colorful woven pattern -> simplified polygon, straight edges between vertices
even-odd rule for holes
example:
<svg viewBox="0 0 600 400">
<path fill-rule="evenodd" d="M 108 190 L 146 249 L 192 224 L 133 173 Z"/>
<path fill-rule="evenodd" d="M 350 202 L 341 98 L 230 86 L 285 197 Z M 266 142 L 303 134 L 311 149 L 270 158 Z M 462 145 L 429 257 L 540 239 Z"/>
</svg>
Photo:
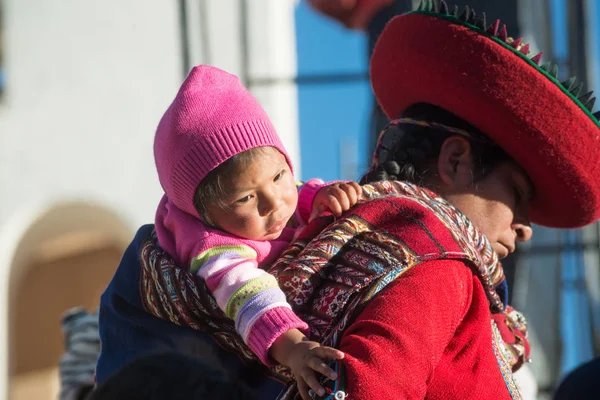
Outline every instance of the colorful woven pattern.
<svg viewBox="0 0 600 400">
<path fill-rule="evenodd" d="M 324 216 L 312 222 L 269 271 L 275 276 L 293 308 L 311 327 L 311 338 L 331 346 L 338 345 L 341 334 L 372 297 L 409 269 L 422 262 L 440 259 L 452 259 L 465 260 L 479 279 L 486 291 L 492 313 L 503 315 L 502 321 L 508 321 L 502 330 L 520 329 L 525 337 L 525 325 L 522 320 L 513 322 L 515 315 L 506 311 L 494 288 L 504 280 L 502 269 L 489 243 L 464 215 L 446 201 L 428 190 L 400 182 L 379 182 L 362 188 L 367 200 L 342 218 L 332 223 L 332 219 Z M 223 315 L 201 280 L 179 269 L 156 247 L 155 240 L 148 240 L 142 251 L 142 297 L 147 310 L 158 317 L 212 334 L 222 346 L 235 352 L 249 362 L 255 361 L 256 357 L 244 344 L 236 333 L 232 322 Z M 405 233 L 400 229 L 392 234 L 379 227 L 379 221 L 390 220 L 390 215 L 377 213 L 377 202 L 389 201 L 392 196 L 394 202 L 402 202 L 406 215 L 400 217 L 412 222 L 412 228 Z M 499 358 L 500 367 L 506 363 L 512 367 L 520 364 L 525 353 L 522 342 L 507 344 L 499 334 L 494 342 L 499 354 L 512 354 L 516 356 Z M 290 377 L 286 370 L 276 366 L 271 373 L 284 381 Z M 514 385 L 510 374 L 507 386 Z M 422 222 L 419 216 L 428 216 L 426 222 Z"/>
</svg>

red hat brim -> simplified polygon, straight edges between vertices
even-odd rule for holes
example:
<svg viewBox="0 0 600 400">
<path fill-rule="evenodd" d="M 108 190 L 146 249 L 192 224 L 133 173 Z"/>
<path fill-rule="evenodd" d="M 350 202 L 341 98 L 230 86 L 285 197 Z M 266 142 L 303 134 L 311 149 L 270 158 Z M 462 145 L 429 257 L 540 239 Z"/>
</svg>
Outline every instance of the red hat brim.
<svg viewBox="0 0 600 400">
<path fill-rule="evenodd" d="M 600 128 L 597 119 L 555 79 L 524 55 L 494 36 L 453 18 L 426 12 L 413 12 L 395 18 L 389 22 L 377 43 L 371 61 L 371 79 L 374 92 L 381 107 L 390 119 L 398 118 L 404 109 L 416 103 L 427 103 L 444 108 L 478 128 L 506 151 L 526 172 L 535 186 L 535 195 L 530 206 L 531 222 L 550 227 L 571 228 L 584 226 L 600 218 Z"/>
</svg>

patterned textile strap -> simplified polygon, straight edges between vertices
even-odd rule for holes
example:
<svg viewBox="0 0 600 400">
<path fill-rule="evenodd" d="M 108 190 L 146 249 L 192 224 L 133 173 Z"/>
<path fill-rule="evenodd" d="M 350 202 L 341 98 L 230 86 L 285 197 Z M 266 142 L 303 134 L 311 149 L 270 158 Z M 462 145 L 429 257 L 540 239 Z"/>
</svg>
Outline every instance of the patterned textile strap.
<svg viewBox="0 0 600 400">
<path fill-rule="evenodd" d="M 502 268 L 488 241 L 465 216 L 443 199 L 429 191 L 400 182 L 380 182 L 362 187 L 368 201 L 387 196 L 405 197 L 432 211 L 452 234 L 454 241 L 462 252 L 449 252 L 438 242 L 441 252 L 430 254 L 423 254 L 416 249 L 408 247 L 400 237 L 391 235 L 371 225 L 359 215 L 351 213 L 322 230 L 326 222 L 321 222 L 321 226 L 309 226 L 312 230 L 304 233 L 269 271 L 276 277 L 298 315 L 311 326 L 313 338 L 328 346 L 337 347 L 344 331 L 372 298 L 390 283 L 420 262 L 446 258 L 462 259 L 468 262 L 485 289 L 493 315 L 498 315 L 490 321 L 498 332 L 497 326 L 501 326 L 503 334 L 493 335 L 494 352 L 508 389 L 514 399 L 519 399 L 520 395 L 512 376 L 512 371 L 518 369 L 525 359 L 526 327 L 524 318 L 510 308 L 505 308 L 494 288 L 504 281 Z M 297 399 L 297 388 L 293 384 L 281 399 Z M 322 384 L 328 385 L 327 378 Z"/>
<path fill-rule="evenodd" d="M 408 198 L 432 212 L 448 229 L 459 246 L 473 265 L 474 271 L 484 287 L 492 313 L 502 312 L 505 307 L 495 289 L 506 279 L 501 265 L 487 238 L 476 228 L 468 218 L 446 200 L 430 191 L 408 183 L 385 181 L 366 186 L 362 189 L 369 200 L 381 196 L 382 192 L 390 195 Z"/>
<path fill-rule="evenodd" d="M 225 316 L 214 299 L 203 280 L 176 265 L 173 259 L 159 247 L 155 232 L 142 243 L 140 255 L 141 264 L 140 285 L 140 292 L 142 303 L 146 311 L 155 316 L 181 326 L 186 326 L 210 334 L 220 346 L 239 355 L 243 361 L 255 368 L 263 369 L 265 374 L 283 383 L 288 383 L 292 378 L 291 374 L 288 369 L 280 365 L 269 369 L 260 362 L 258 358 L 243 341 L 236 331 L 233 321 Z"/>
<path fill-rule="evenodd" d="M 311 327 L 311 331 L 316 340 L 323 340 L 333 329 L 332 321 L 343 314 L 348 318 L 349 312 L 342 313 L 351 297 L 358 292 L 362 293 L 361 300 L 355 299 L 357 303 L 366 302 L 387 285 L 407 270 L 420 262 L 446 258 L 463 259 L 468 261 L 486 291 L 492 313 L 503 313 L 505 308 L 495 289 L 504 279 L 503 270 L 489 242 L 464 215 L 442 198 L 427 190 L 406 183 L 385 181 L 363 186 L 363 192 L 367 201 L 388 196 L 403 197 L 430 211 L 447 227 L 460 251 L 451 251 L 438 244 L 440 251 L 429 254 L 422 254 L 419 249 L 409 248 L 401 238 L 388 234 L 377 227 L 371 226 L 360 214 L 352 213 L 323 229 L 332 220 L 324 219 L 317 225 L 312 223 L 269 271 L 276 276 L 289 301 L 298 313 Z M 338 344 L 334 341 L 328 344 L 334 346 Z"/>
<path fill-rule="evenodd" d="M 436 253 L 423 253 L 406 245 L 403 240 L 369 223 L 361 211 L 364 207 L 359 207 L 337 221 L 325 216 L 316 219 L 307 226 L 299 237 L 282 255 L 269 272 L 275 276 L 295 311 L 311 327 L 311 339 L 336 348 L 343 332 L 372 297 L 409 269 L 421 262 L 439 259 L 461 259 L 467 261 L 485 289 L 493 315 L 503 315 L 492 323 L 504 326 L 499 335 L 493 338 L 496 343 L 499 364 L 515 368 L 521 364 L 525 353 L 518 348 L 522 343 L 506 340 L 514 330 L 525 332 L 525 322 L 505 308 L 494 288 L 504 281 L 503 271 L 487 239 L 455 208 L 432 192 L 402 182 L 380 182 L 362 187 L 366 202 L 390 196 L 401 197 L 406 204 L 414 204 L 414 208 L 429 210 L 447 229 L 453 239 L 451 251 L 440 245 Z M 225 317 L 201 280 L 181 269 L 159 248 L 155 237 L 147 240 L 142 248 L 141 293 L 146 310 L 158 317 L 211 334 L 221 346 L 241 356 L 246 362 L 256 362 L 257 358 L 242 341 L 235 331 L 233 322 Z M 279 366 L 270 371 L 271 375 L 284 382 L 292 379 L 289 370 Z M 512 385 L 512 374 L 507 374 L 507 386 Z"/>
</svg>

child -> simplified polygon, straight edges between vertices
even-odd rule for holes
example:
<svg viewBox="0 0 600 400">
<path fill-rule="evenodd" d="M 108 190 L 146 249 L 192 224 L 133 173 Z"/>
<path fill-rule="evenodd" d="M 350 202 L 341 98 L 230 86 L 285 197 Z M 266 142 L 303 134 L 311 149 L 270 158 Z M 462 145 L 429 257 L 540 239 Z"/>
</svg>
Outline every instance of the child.
<svg viewBox="0 0 600 400">
<path fill-rule="evenodd" d="M 210 66 L 198 66 L 192 70 L 160 122 L 156 134 L 154 148 L 158 176 L 165 193 L 158 207 L 155 224 L 159 244 L 180 265 L 203 279 L 226 315 L 235 321 L 236 330 L 262 362 L 269 364 L 272 359 L 291 368 L 302 391 L 306 394 L 308 387 L 321 395 L 325 392 L 318 383 L 313 370 L 335 379 L 336 374 L 322 359 L 342 359 L 343 353 L 308 340 L 304 334 L 309 327 L 294 314 L 275 278 L 260 268 L 271 264 L 292 240 L 296 229 L 289 227 L 292 219 L 301 225 L 322 211 L 328 210 L 338 216 L 357 202 L 362 190 L 357 183 L 336 183 L 327 185 L 313 178 L 297 190 L 288 156 L 265 112 L 235 76 Z"/>
</svg>

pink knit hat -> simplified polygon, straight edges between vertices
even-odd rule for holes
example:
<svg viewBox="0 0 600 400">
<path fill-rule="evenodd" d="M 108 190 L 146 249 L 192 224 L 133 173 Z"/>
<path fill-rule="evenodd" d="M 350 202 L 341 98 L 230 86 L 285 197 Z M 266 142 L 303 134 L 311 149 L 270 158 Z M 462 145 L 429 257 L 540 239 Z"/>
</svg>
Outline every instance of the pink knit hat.
<svg viewBox="0 0 600 400">
<path fill-rule="evenodd" d="M 208 173 L 232 156 L 256 147 L 267 146 L 275 147 L 286 157 L 288 164 L 292 167 L 289 157 L 271 122 L 258 102 L 242 85 L 237 77 L 217 68 L 205 65 L 201 65 L 193 68 L 184 82 L 174 100 L 163 116 L 157 128 L 154 144 L 154 156 L 160 182 L 169 200 L 178 208 L 194 216 L 198 216 L 194 203 L 195 190 Z"/>
</svg>

